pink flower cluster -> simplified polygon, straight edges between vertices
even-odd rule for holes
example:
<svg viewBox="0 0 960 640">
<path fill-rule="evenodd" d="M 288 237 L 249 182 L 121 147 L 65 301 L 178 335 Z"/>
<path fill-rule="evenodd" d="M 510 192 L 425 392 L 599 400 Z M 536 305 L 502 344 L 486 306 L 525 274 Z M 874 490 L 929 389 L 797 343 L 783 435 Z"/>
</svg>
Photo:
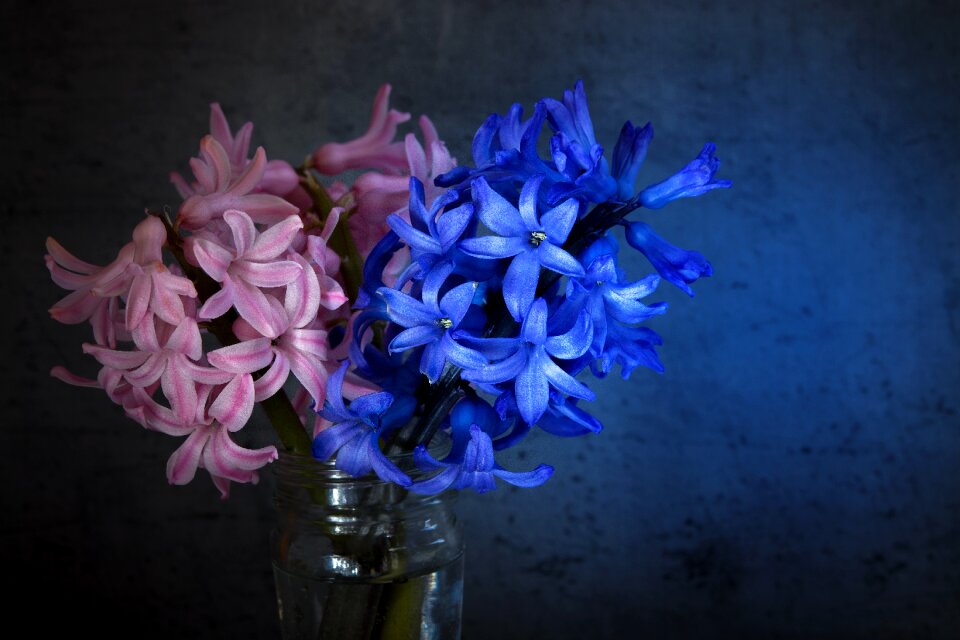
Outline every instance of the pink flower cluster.
<svg viewBox="0 0 960 640">
<path fill-rule="evenodd" d="M 332 177 L 347 171 L 362 171 L 349 185 L 337 179 L 326 190 L 338 206 L 327 212 L 317 211 L 297 172 L 286 161 L 268 160 L 262 146 L 249 158 L 252 124 L 246 124 L 233 134 L 219 105 L 211 105 L 210 134 L 201 139 L 199 156 L 190 160 L 193 182 L 173 173 L 170 179 L 184 199 L 172 227 L 152 214 L 135 226 L 132 239 L 109 265 L 97 266 L 78 259 L 50 237 L 45 261 L 55 283 L 71 292 L 50 309 L 51 317 L 66 324 L 91 323 L 94 341 L 82 346 L 101 366 L 95 379 L 87 379 L 55 366 L 52 375 L 72 385 L 100 388 L 133 419 L 147 429 L 185 438 L 168 460 L 167 477 L 173 485 L 192 481 L 198 468 L 206 469 L 225 498 L 231 482 L 256 483 L 258 470 L 278 457 L 275 445 L 247 450 L 232 438 L 251 418 L 255 403 L 288 391 L 305 430 L 324 428 L 312 408 L 324 405 L 326 380 L 346 355 L 343 344 L 332 349 L 327 334 L 334 326 L 348 324 L 352 314 L 341 271 L 343 258 L 331 249 L 331 236 L 343 225 L 363 258 L 388 229 L 385 218 L 393 212 L 405 217 L 410 175 L 426 183 L 456 165 L 427 117 L 420 117 L 423 144 L 411 133 L 396 141 L 397 127 L 411 116 L 388 108 L 390 85 L 383 85 L 376 97 L 368 132 L 351 142 L 324 144 L 310 156 L 313 170 Z M 371 392 L 369 383 L 349 376 L 343 388 L 347 398 Z M 228 344 L 212 345 L 212 334 Z M 398 256 L 396 270 L 410 257 Z"/>
</svg>

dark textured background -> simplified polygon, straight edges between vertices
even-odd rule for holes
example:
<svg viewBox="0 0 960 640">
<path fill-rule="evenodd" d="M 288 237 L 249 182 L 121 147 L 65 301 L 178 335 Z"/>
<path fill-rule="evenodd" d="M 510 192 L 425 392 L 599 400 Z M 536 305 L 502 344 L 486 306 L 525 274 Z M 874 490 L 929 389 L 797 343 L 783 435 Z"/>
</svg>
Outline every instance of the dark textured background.
<svg viewBox="0 0 960 640">
<path fill-rule="evenodd" d="M 276 634 L 268 553 L 270 486 L 240 487 L 222 504 L 205 477 L 182 489 L 166 485 L 163 463 L 177 443 L 139 429 L 97 392 L 62 386 L 45 375 L 54 363 L 91 373 L 79 349 L 86 330 L 55 325 L 45 311 L 60 295 L 42 266 L 43 240 L 49 233 L 89 261 L 105 262 L 125 240 L 144 208 L 177 202 L 166 171 L 184 168 L 206 128 L 207 103 L 219 99 L 235 125 L 249 118 L 269 155 L 296 161 L 320 142 L 361 133 L 376 86 L 391 81 L 397 107 L 431 115 L 454 154 L 467 161 L 472 133 L 489 112 L 553 96 L 583 77 L 600 139 L 611 145 L 623 119 L 652 120 L 658 132 L 639 181 L 661 180 L 694 156 L 703 140 L 715 140 L 734 188 L 648 214 L 647 221 L 680 246 L 699 249 L 711 259 L 717 275 L 698 284 L 693 301 L 664 286 L 657 297 L 674 303 L 657 327 L 664 336 L 665 376 L 639 370 L 629 382 L 608 379 L 594 408 L 608 428 L 597 437 L 571 441 L 531 440 L 521 466 L 550 461 L 558 473 L 539 490 L 463 496 L 461 510 L 468 529 L 465 638 L 946 638 L 960 628 L 960 287 L 957 154 L 960 75 L 956 2 L 533 2 L 364 2 L 28 2 L 7 0 L 0 9 L 0 170 L 4 425 L 0 429 L 0 575 L 16 589 L 4 600 L 5 622 L 19 618 L 37 632 L 136 624 L 130 637 L 272 637 Z"/>
</svg>

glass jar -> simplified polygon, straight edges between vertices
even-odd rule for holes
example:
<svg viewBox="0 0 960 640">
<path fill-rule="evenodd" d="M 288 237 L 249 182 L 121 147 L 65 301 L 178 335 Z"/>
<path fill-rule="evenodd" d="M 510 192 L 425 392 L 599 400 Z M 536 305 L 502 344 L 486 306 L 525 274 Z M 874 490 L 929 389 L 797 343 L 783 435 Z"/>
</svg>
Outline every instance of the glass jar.
<svg viewBox="0 0 960 640">
<path fill-rule="evenodd" d="M 463 581 L 463 534 L 453 509 L 456 492 L 427 496 L 415 494 L 371 475 L 357 479 L 311 457 L 285 453 L 272 465 L 276 478 L 275 504 L 279 520 L 272 539 L 274 573 L 283 639 L 366 640 L 410 639 L 455 640 L 460 637 Z M 408 458 L 397 463 L 412 477 L 417 473 Z"/>
</svg>

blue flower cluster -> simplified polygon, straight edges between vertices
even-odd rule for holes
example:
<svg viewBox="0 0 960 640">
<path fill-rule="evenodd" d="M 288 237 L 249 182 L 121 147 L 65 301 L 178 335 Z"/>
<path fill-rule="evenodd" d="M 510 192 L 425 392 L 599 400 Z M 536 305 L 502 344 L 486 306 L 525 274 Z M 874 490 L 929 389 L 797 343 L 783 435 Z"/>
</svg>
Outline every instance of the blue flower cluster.
<svg viewBox="0 0 960 640">
<path fill-rule="evenodd" d="M 355 476 L 373 471 L 382 478 L 423 494 L 469 487 L 481 493 L 495 488 L 495 477 L 524 488 L 544 483 L 554 470 L 545 464 L 526 472 L 509 472 L 497 464 L 493 454 L 514 445 L 535 427 L 562 438 L 598 432 L 603 426 L 577 403 L 594 399 L 594 393 L 575 376 L 587 371 L 602 379 L 618 364 L 625 380 L 637 366 L 663 371 L 656 349 L 662 339 L 642 322 L 666 311 L 666 303 L 643 303 L 663 278 L 692 295 L 691 283 L 713 272 L 702 254 L 672 246 L 642 221 L 626 221 L 624 216 L 642 207 L 657 209 L 676 199 L 730 186 L 730 181 L 714 179 L 719 166 L 712 143 L 673 176 L 636 192 L 634 183 L 653 134 L 651 125 L 624 124 L 609 163 L 595 137 L 582 82 L 560 100 L 542 99 L 526 121 L 518 104 L 504 116 L 491 115 L 473 137 L 473 167 L 458 167 L 436 179 L 436 185 L 448 189 L 430 203 L 425 201 L 423 185 L 414 177 L 410 182 L 409 218 L 389 216 L 390 231 L 373 250 L 364 266 L 364 283 L 356 307 L 362 310 L 353 321 L 350 351 L 356 373 L 384 389 L 344 404 L 341 392 L 347 363 L 330 379 L 322 415 L 334 425 L 318 434 L 313 451 L 319 460 L 336 456 L 337 467 Z M 618 265 L 619 244 L 609 230 L 623 225 L 627 243 L 646 257 L 657 273 L 631 281 Z M 414 480 L 395 465 L 387 454 L 395 444 L 417 444 L 413 460 L 427 478 Z M 439 461 L 425 448 L 437 427 L 450 432 L 450 451 Z M 409 250 L 409 265 L 389 287 L 382 273 L 398 251 Z M 540 155 L 537 145 L 546 124 L 551 133 L 548 158 Z"/>
</svg>

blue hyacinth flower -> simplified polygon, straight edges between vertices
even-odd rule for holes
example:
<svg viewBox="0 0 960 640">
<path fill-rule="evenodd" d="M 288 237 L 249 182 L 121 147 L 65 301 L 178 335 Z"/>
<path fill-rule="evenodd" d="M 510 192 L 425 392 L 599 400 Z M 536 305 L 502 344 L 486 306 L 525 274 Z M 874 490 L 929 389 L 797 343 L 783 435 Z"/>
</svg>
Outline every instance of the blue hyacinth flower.
<svg viewBox="0 0 960 640">
<path fill-rule="evenodd" d="M 655 233 L 649 225 L 640 221 L 625 223 L 627 242 L 643 254 L 662 277 L 669 281 L 692 297 L 694 293 L 689 284 L 695 282 L 698 278 L 711 276 L 713 272 L 712 266 L 699 252 L 685 250 L 674 246 Z"/>
<path fill-rule="evenodd" d="M 490 187 L 482 177 L 473 182 L 473 195 L 479 219 L 496 235 L 463 239 L 460 249 L 466 254 L 488 259 L 513 258 L 503 279 L 503 295 L 507 308 L 515 320 L 521 321 L 534 299 L 541 267 L 569 276 L 583 276 L 584 270 L 578 260 L 562 248 L 576 220 L 579 205 L 575 199 L 566 200 L 538 217 L 537 210 L 537 197 L 544 176 L 538 174 L 523 184 L 518 209 Z"/>
<path fill-rule="evenodd" d="M 628 201 L 634 196 L 636 177 L 646 156 L 648 146 L 653 137 L 653 130 L 652 125 L 648 123 L 642 127 L 635 127 L 628 120 L 623 126 L 613 152 L 613 163 L 612 174 L 617 183 L 617 191 L 620 201 Z"/>
<path fill-rule="evenodd" d="M 538 298 L 532 305 L 521 327 L 521 335 L 516 338 L 496 338 L 485 340 L 486 344 L 501 350 L 508 355 L 502 360 L 479 369 L 461 372 L 461 377 L 466 380 L 482 384 L 496 384 L 512 381 L 520 416 L 529 424 L 535 424 L 547 409 L 551 386 L 564 394 L 587 400 L 595 399 L 593 392 L 556 364 L 551 356 L 563 360 L 573 360 L 583 355 L 590 347 L 592 339 L 592 328 L 589 316 L 585 311 L 581 312 L 577 320 L 567 332 L 559 335 L 547 335 L 547 305 L 544 299 Z"/>
<path fill-rule="evenodd" d="M 386 301 L 386 312 L 391 322 L 407 328 L 391 340 L 388 348 L 391 353 L 399 352 L 425 345 L 420 361 L 420 370 L 433 384 L 439 378 L 447 361 L 461 368 L 473 369 L 487 365 L 487 359 L 477 351 L 461 345 L 453 337 L 466 316 L 478 286 L 476 282 L 465 283 L 452 288 L 441 297 L 438 292 L 451 267 L 434 269 L 425 279 L 420 300 L 395 289 L 381 288 L 377 293 Z"/>
<path fill-rule="evenodd" d="M 698 156 L 677 173 L 666 180 L 643 189 L 639 195 L 639 200 L 642 206 L 652 209 L 660 208 L 672 201 L 680 198 L 697 196 L 716 188 L 728 188 L 732 186 L 732 182 L 728 180 L 715 180 L 714 176 L 720 166 L 720 160 L 715 157 L 716 145 L 712 143 L 706 143 Z"/>
<path fill-rule="evenodd" d="M 394 403 L 394 396 L 387 392 L 378 392 L 355 398 L 348 407 L 343 403 L 342 388 L 349 362 L 344 362 L 328 380 L 326 401 L 320 415 L 334 424 L 319 433 L 314 440 L 312 448 L 313 456 L 319 460 L 327 460 L 336 453 L 335 467 L 355 477 L 360 477 L 372 471 L 383 480 L 407 487 L 412 481 L 380 449 L 379 438 L 395 428 L 413 413 L 415 401 L 408 397 L 403 404 L 394 406 L 393 416 L 388 413 Z"/>
<path fill-rule="evenodd" d="M 414 451 L 414 461 L 424 471 L 441 470 L 433 477 L 411 484 L 409 491 L 427 494 L 437 493 L 449 488 L 456 489 L 470 488 L 480 494 L 496 488 L 495 478 L 499 478 L 511 484 L 521 487 L 534 487 L 542 484 L 553 474 L 553 468 L 543 464 L 528 472 L 509 472 L 495 462 L 493 441 L 490 435 L 500 433 L 502 422 L 496 412 L 483 400 L 473 397 L 462 400 L 454 407 L 450 418 L 453 440 L 451 451 L 443 460 L 438 461 L 421 445 Z"/>
</svg>

